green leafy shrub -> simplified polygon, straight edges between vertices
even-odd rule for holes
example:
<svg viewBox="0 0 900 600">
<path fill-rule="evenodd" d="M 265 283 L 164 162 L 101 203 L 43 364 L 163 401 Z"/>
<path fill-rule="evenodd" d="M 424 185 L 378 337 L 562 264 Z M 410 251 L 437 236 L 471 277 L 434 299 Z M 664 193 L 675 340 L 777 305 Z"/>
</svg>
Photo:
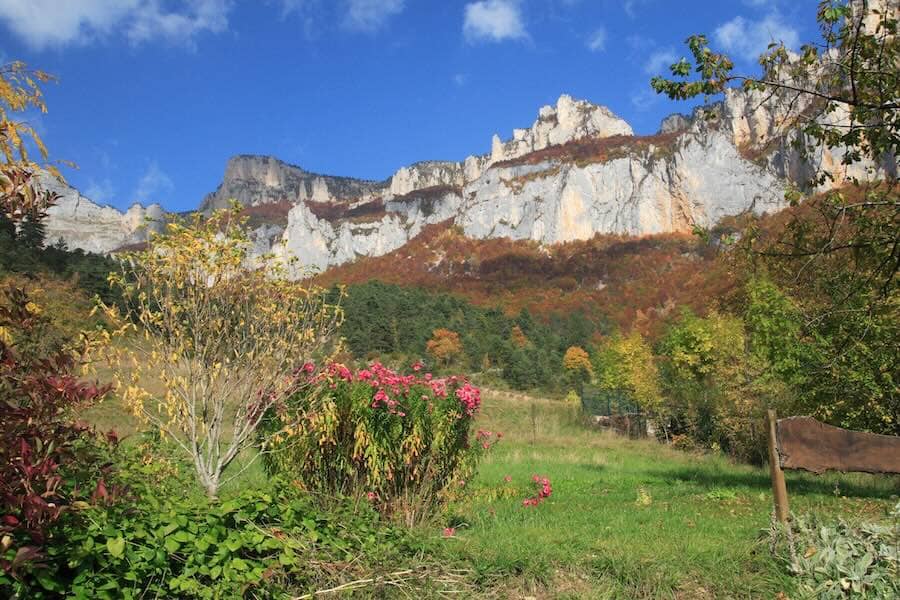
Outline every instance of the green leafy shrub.
<svg viewBox="0 0 900 600">
<path fill-rule="evenodd" d="M 268 427 L 284 432 L 277 436 L 266 461 L 269 471 L 296 481 L 304 488 L 326 497 L 343 496 L 365 498 L 385 514 L 401 516 L 409 526 L 429 516 L 449 490 L 462 487 L 473 472 L 478 456 L 496 440 L 491 432 L 480 431 L 471 440 L 474 418 L 480 406 L 480 391 L 460 377 L 434 378 L 430 375 L 400 375 L 377 363 L 355 373 L 343 365 L 334 363 L 315 375 L 313 365 L 307 364 L 304 370 L 318 385 L 312 393 L 296 394 L 269 419 Z"/>
<path fill-rule="evenodd" d="M 77 512 L 68 513 L 57 525 L 42 564 L 32 566 L 17 580 L 0 578 L 0 597 L 43 598 L 69 597 L 99 599 L 163 597 L 200 598 L 282 597 L 296 592 L 332 586 L 336 572 L 354 577 L 378 571 L 378 562 L 393 566 L 418 552 L 417 542 L 407 533 L 384 525 L 375 511 L 367 507 L 335 506 L 327 514 L 294 488 L 276 481 L 267 489 L 250 490 L 218 503 L 211 503 L 188 475 L 188 470 L 149 444 L 123 451 L 115 480 L 88 504 L 82 501 Z"/>
<path fill-rule="evenodd" d="M 791 573 L 798 578 L 801 592 L 811 597 L 824 598 L 866 597 L 871 598 L 900 598 L 900 566 L 898 552 L 900 545 L 900 504 L 896 504 L 887 524 L 871 523 L 851 524 L 841 520 L 836 523 L 824 523 L 814 516 L 800 516 L 793 520 L 787 543 L 781 547 L 781 557 L 786 562 Z"/>
</svg>

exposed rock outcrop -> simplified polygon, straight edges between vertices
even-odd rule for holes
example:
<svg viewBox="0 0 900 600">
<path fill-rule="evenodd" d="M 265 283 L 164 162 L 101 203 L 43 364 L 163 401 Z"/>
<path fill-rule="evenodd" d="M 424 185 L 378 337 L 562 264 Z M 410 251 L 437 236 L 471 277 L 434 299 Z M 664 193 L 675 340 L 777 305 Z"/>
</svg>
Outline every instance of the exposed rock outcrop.
<svg viewBox="0 0 900 600">
<path fill-rule="evenodd" d="M 617 135 L 632 135 L 633 131 L 629 124 L 617 116 L 604 106 L 595 105 L 583 100 L 575 100 L 567 95 L 562 95 L 558 100 L 556 106 L 545 106 L 540 109 L 538 118 L 530 129 L 515 129 L 511 140 L 502 142 L 496 134 L 492 140 L 491 157 L 492 163 L 513 159 L 550 146 L 563 144 L 570 141 L 590 137 L 609 137 Z"/>
<path fill-rule="evenodd" d="M 606 108 L 562 95 L 554 106 L 543 106 L 531 128 L 514 130 L 511 140 L 502 141 L 495 135 L 489 154 L 473 155 L 461 162 L 425 161 L 400 168 L 391 178 L 380 182 L 314 174 L 271 157 L 241 155 L 228 160 L 222 184 L 204 199 L 199 209 L 206 212 L 227 205 L 231 198 L 244 204 L 253 227 L 254 255 L 297 259 L 295 275 L 394 250 L 416 236 L 425 225 L 453 219 L 469 237 L 527 239 L 546 244 L 588 239 L 602 233 L 639 235 L 683 231 L 714 224 L 725 216 L 776 211 L 784 207 L 784 192 L 790 181 L 803 182 L 817 169 L 826 165 L 839 177 L 859 175 L 866 165 L 848 169 L 840 164 L 841 150 L 821 150 L 811 156 L 798 153 L 792 143 L 799 134 L 784 104 L 755 92 L 729 90 L 720 104 L 689 116 L 677 114 L 665 118 L 655 136 L 634 136 L 630 126 Z M 143 238 L 140 226 L 148 215 L 158 223 L 165 217 L 159 207 L 132 207 L 126 214 L 92 203 L 67 187 L 59 205 L 52 210 L 48 230 L 74 246 L 102 253 Z M 831 119 L 846 119 L 846 115 L 832 112 Z"/>
<path fill-rule="evenodd" d="M 100 205 L 83 196 L 74 188 L 64 183 L 48 173 L 41 173 L 38 177 L 38 185 L 43 189 L 54 192 L 60 196 L 57 202 L 47 210 L 48 216 L 45 222 L 47 243 L 52 244 L 61 239 L 72 249 L 76 248 L 95 253 L 107 253 L 125 245 L 145 241 L 150 231 L 159 230 L 164 226 L 165 213 L 160 205 L 154 203 L 146 208 L 136 203 L 123 213 L 113 207 Z"/>
<path fill-rule="evenodd" d="M 532 164 L 495 167 L 464 189 L 465 203 L 457 220 L 467 236 L 478 238 L 505 237 L 551 243 L 588 239 L 597 233 L 613 233 L 639 235 L 689 230 L 695 225 L 704 226 L 713 224 L 723 217 L 748 212 L 771 212 L 783 207 L 784 184 L 765 169 L 743 159 L 727 136 L 715 131 L 682 135 L 661 142 L 665 145 L 636 145 L 611 158 L 598 155 L 596 162 L 556 160 Z"/>
<path fill-rule="evenodd" d="M 203 212 L 227 207 L 230 200 L 236 200 L 245 206 L 287 201 L 295 204 L 308 201 L 323 202 L 350 200 L 370 197 L 384 189 L 386 182 L 376 182 L 345 177 L 337 177 L 312 173 L 269 156 L 239 155 L 232 158 L 227 162 L 223 180 L 216 191 L 206 196 L 198 209 Z"/>
<path fill-rule="evenodd" d="M 678 113 L 674 113 L 664 118 L 660 125 L 659 134 L 665 134 L 682 132 L 690 128 L 692 124 L 692 117 Z"/>
</svg>

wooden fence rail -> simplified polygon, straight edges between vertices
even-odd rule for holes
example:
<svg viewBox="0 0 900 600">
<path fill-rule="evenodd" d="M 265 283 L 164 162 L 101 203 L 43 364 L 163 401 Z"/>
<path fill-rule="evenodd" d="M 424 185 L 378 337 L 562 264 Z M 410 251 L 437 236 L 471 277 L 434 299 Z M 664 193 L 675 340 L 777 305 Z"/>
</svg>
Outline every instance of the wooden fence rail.
<svg viewBox="0 0 900 600">
<path fill-rule="evenodd" d="M 769 459 L 776 515 L 779 521 L 786 522 L 789 516 L 788 500 L 783 470 L 804 470 L 819 474 L 831 470 L 842 472 L 900 473 L 900 437 L 852 431 L 825 424 L 810 417 L 792 417 L 778 420 L 775 410 L 768 410 L 769 446 Z"/>
</svg>

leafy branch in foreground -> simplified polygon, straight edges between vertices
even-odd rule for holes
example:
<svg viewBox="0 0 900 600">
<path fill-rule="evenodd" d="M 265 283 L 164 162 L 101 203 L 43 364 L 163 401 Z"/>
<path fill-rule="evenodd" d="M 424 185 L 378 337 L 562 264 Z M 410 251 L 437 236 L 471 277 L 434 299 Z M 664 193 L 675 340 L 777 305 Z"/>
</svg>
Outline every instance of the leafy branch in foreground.
<svg viewBox="0 0 900 600">
<path fill-rule="evenodd" d="M 256 269 L 249 264 L 250 243 L 236 209 L 215 212 L 208 220 L 197 214 L 186 224 L 170 223 L 165 234 L 152 237 L 146 250 L 126 256 L 121 273 L 111 276 L 111 283 L 122 290 L 128 315 L 122 319 L 113 308 L 107 310 L 119 324 L 125 350 L 117 353 L 119 392 L 135 412 L 167 434 L 190 457 L 200 481 L 210 497 L 216 497 L 225 470 L 239 454 L 257 442 L 257 428 L 268 409 L 298 391 L 301 379 L 294 376 L 297 369 L 325 348 L 343 315 L 339 306 L 328 301 L 323 290 L 286 279 L 284 266 L 266 260 Z M 156 378 L 163 392 L 156 396 L 146 389 Z"/>
<path fill-rule="evenodd" d="M 776 42 L 760 58 L 761 76 L 735 75 L 733 61 L 709 47 L 706 36 L 695 35 L 686 40 L 694 63 L 684 59 L 670 66 L 672 78 L 656 77 L 650 83 L 656 91 L 675 99 L 741 94 L 773 115 L 776 136 L 797 148 L 809 171 L 809 181 L 795 181 L 811 195 L 794 188 L 785 195 L 791 207 L 774 218 L 774 226 L 759 228 L 755 223 L 744 230 L 735 258 L 747 262 L 739 267 L 763 271 L 792 296 L 803 315 L 805 335 L 823 350 L 815 365 L 802 365 L 819 407 L 833 406 L 855 422 L 862 416 L 876 414 L 881 427 L 894 428 L 900 415 L 897 384 L 900 375 L 893 359 L 898 338 L 897 276 L 900 269 L 900 191 L 896 162 L 900 139 L 900 43 L 897 0 L 848 1 L 822 0 L 816 16 L 822 39 L 802 46 L 798 55 Z"/>
<path fill-rule="evenodd" d="M 822 41 L 803 45 L 798 56 L 776 42 L 759 59 L 763 72 L 759 77 L 734 74 L 734 64 L 728 56 L 711 50 L 704 35 L 693 35 L 687 41 L 694 64 L 683 58 L 669 68 L 673 78 L 654 77 L 650 83 L 656 91 L 677 99 L 719 95 L 739 83 L 745 91 L 781 116 L 778 125 L 785 137 L 793 127 L 803 134 L 793 140 L 812 167 L 816 151 L 825 148 L 835 151 L 844 168 L 819 160 L 810 181 L 797 183 L 814 186 L 853 184 L 864 188 L 861 197 L 834 190 L 815 200 L 815 215 L 799 214 L 784 226 L 783 235 L 757 249 L 761 254 L 799 260 L 801 266 L 831 254 L 848 254 L 862 271 L 862 279 L 876 282 L 883 297 L 892 291 L 900 264 L 900 202 L 896 166 L 900 137 L 900 43 L 897 33 L 896 1 L 858 2 L 822 0 L 817 15 Z M 787 197 L 793 207 L 799 204 L 804 196 L 792 190 Z M 859 166 L 867 175 L 867 182 L 852 174 L 851 165 Z M 689 81 L 692 70 L 698 77 Z"/>
<path fill-rule="evenodd" d="M 37 220 L 46 208 L 56 200 L 56 196 L 50 192 L 36 190 L 34 184 L 34 172 L 41 167 L 31 159 L 28 149 L 29 143 L 34 145 L 44 161 L 48 158 L 48 151 L 34 127 L 25 121 L 15 121 L 12 114 L 32 110 L 47 113 L 40 84 L 54 81 L 54 76 L 39 70 L 29 69 L 24 62 L 15 61 L 5 65 L 0 65 L 0 157 L 0 212 L 15 222 L 25 219 Z M 51 165 L 46 165 L 47 170 L 59 178 L 59 172 Z"/>
</svg>

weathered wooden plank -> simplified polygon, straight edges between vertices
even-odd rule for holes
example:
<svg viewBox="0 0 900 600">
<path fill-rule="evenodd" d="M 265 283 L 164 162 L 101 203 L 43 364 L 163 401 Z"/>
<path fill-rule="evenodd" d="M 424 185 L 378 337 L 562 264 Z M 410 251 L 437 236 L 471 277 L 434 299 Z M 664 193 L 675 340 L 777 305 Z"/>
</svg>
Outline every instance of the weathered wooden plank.
<svg viewBox="0 0 900 600">
<path fill-rule="evenodd" d="M 806 470 L 817 474 L 830 470 L 845 472 L 900 473 L 900 437 L 852 431 L 824 424 L 810 417 L 790 417 L 776 421 L 779 461 L 782 468 Z"/>
</svg>

